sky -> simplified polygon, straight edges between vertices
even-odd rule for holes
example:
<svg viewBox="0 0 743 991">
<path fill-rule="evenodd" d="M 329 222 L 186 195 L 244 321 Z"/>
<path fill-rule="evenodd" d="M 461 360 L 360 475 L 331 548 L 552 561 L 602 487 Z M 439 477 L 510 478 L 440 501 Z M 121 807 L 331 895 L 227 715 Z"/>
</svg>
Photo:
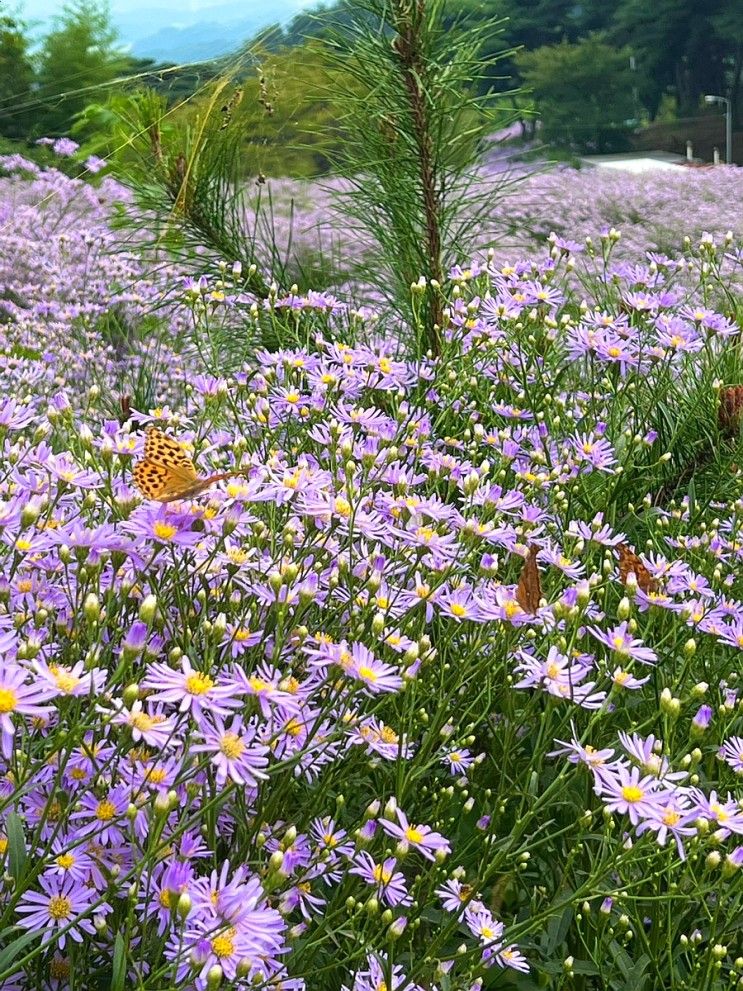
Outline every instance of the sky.
<svg viewBox="0 0 743 991">
<path fill-rule="evenodd" d="M 317 5 L 317 0 L 109 0 L 112 18 L 124 47 L 134 52 L 167 60 L 195 59 L 221 54 L 235 43 L 247 38 L 268 24 L 287 21 L 301 10 Z M 65 0 L 0 0 L 0 10 L 12 14 L 19 13 L 24 21 L 34 26 L 34 34 L 43 36 L 54 15 L 60 13 Z"/>
<path fill-rule="evenodd" d="M 273 21 L 273 13 L 277 5 L 275 0 L 236 0 L 232 3 L 228 3 L 223 0 L 111 0 L 111 11 L 117 19 L 135 10 L 144 13 L 153 8 L 170 10 L 173 21 L 185 24 L 197 22 L 207 16 L 210 8 L 232 6 L 236 13 L 254 14 L 266 23 Z M 49 19 L 63 7 L 63 0 L 25 0 L 22 4 L 2 2 L 0 6 L 10 9 L 21 7 L 29 18 Z M 292 8 L 295 13 L 302 9 L 313 5 L 313 0 L 291 0 L 283 6 Z"/>
</svg>

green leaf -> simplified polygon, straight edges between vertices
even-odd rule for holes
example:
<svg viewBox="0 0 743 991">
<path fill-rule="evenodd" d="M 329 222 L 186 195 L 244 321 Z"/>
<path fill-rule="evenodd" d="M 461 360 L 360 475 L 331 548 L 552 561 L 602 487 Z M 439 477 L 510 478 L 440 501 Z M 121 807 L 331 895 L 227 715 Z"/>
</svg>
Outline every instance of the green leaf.
<svg viewBox="0 0 743 991">
<path fill-rule="evenodd" d="M 115 938 L 110 991 L 123 991 L 125 986 L 127 955 L 126 951 L 127 949 L 125 940 L 120 932 Z"/>
<path fill-rule="evenodd" d="M 9 970 L 28 944 L 38 937 L 38 932 L 26 932 L 17 938 L 12 942 L 0 950 L 0 976 L 4 971 Z M 12 933 L 12 928 L 0 933 L 0 943 L 4 943 L 7 934 Z"/>
<path fill-rule="evenodd" d="M 17 813 L 13 812 L 8 815 L 6 822 L 6 827 L 8 842 L 9 872 L 18 884 L 23 877 L 27 854 L 22 820 Z"/>
<path fill-rule="evenodd" d="M 689 482 L 687 496 L 688 494 L 688 515 L 690 520 L 693 520 L 696 514 L 696 488 L 694 478 L 692 477 Z"/>
</svg>

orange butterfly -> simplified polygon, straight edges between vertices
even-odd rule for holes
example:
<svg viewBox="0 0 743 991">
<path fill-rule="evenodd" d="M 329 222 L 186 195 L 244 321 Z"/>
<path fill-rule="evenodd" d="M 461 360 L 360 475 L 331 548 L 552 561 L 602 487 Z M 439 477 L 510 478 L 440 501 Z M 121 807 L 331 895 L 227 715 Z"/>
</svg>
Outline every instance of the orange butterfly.
<svg viewBox="0 0 743 991">
<path fill-rule="evenodd" d="M 637 555 L 625 543 L 620 543 L 616 545 L 619 556 L 619 576 L 622 583 L 626 585 L 630 573 L 634 573 L 639 588 L 647 594 L 659 592 L 659 582 L 653 578 L 648 570 Z"/>
<path fill-rule="evenodd" d="M 531 544 L 528 549 L 527 556 L 520 575 L 516 592 L 516 600 L 523 611 L 533 615 L 537 613 L 542 595 L 540 577 L 537 562 L 537 556 L 540 549 L 537 545 Z"/>
<path fill-rule="evenodd" d="M 230 471 L 216 474 L 206 477 L 199 477 L 192 462 L 179 443 L 156 428 L 150 427 L 146 433 L 143 459 L 134 464 L 133 475 L 135 483 L 142 494 L 147 498 L 165 503 L 196 496 L 217 482 L 243 473 L 239 471 Z"/>
<path fill-rule="evenodd" d="M 734 439 L 739 433 L 741 417 L 743 410 L 743 385 L 722 387 L 719 394 L 718 424 L 723 435 L 730 439 Z"/>
</svg>

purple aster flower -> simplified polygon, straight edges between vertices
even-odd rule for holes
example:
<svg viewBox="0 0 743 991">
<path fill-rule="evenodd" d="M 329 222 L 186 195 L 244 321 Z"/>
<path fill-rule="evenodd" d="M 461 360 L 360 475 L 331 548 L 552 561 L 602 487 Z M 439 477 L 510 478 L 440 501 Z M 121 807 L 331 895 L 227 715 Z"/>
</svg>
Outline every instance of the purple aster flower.
<svg viewBox="0 0 743 991">
<path fill-rule="evenodd" d="M 52 145 L 52 151 L 57 155 L 61 157 L 70 157 L 74 155 L 79 148 L 79 144 L 67 137 L 62 137 L 55 140 Z"/>
<path fill-rule="evenodd" d="M 98 843 L 105 845 L 120 844 L 124 842 L 128 822 L 126 815 L 129 804 L 128 792 L 121 786 L 114 786 L 102 798 L 90 793 L 85 794 L 80 801 L 81 809 L 72 813 L 70 819 L 81 820 L 81 832 L 93 836 Z"/>
<path fill-rule="evenodd" d="M 441 887 L 436 889 L 436 894 L 441 898 L 444 910 L 458 915 L 466 907 L 470 907 L 475 911 L 485 907 L 482 902 L 474 897 L 475 893 L 473 888 L 455 878 L 447 880 Z"/>
<path fill-rule="evenodd" d="M 422 991 L 419 985 L 415 985 L 409 982 L 403 972 L 401 965 L 387 965 L 387 960 L 385 954 L 380 954 L 379 957 L 371 955 L 367 956 L 367 970 L 359 970 L 354 975 L 353 983 L 350 989 L 343 984 L 340 991 L 379 991 L 383 989 L 390 991 Z"/>
<path fill-rule="evenodd" d="M 721 759 L 725 761 L 737 774 L 743 774 L 743 737 L 737 736 L 732 736 L 723 743 L 718 752 Z"/>
<path fill-rule="evenodd" d="M 641 818 L 652 818 L 656 812 L 667 805 L 669 796 L 668 792 L 660 792 L 657 779 L 649 775 L 641 778 L 639 769 L 635 767 L 627 768 L 622 765 L 615 765 L 611 767 L 603 767 L 600 771 L 600 790 L 594 789 L 600 794 L 608 810 L 628 815 L 633 825 L 637 825 Z"/>
<path fill-rule="evenodd" d="M 696 814 L 709 821 L 715 823 L 729 835 L 730 833 L 743 834 L 743 814 L 739 805 L 729 793 L 724 802 L 713 789 L 707 797 L 699 788 L 692 788 L 689 795 L 696 804 Z"/>
<path fill-rule="evenodd" d="M 228 727 L 219 716 L 215 715 L 209 720 L 202 720 L 198 734 L 204 742 L 191 747 L 191 751 L 211 754 L 211 764 L 216 767 L 216 783 L 219 788 L 223 788 L 228 779 L 239 785 L 256 787 L 259 781 L 268 779 L 265 769 L 268 765 L 268 747 L 256 742 L 257 733 L 255 724 L 251 722 L 244 726 L 242 715 L 234 715 Z"/>
<path fill-rule="evenodd" d="M 359 875 L 368 884 L 376 887 L 376 896 L 389 906 L 408 905 L 412 904 L 412 899 L 408 893 L 404 875 L 400 872 L 394 870 L 398 861 L 393 857 L 387 858 L 381 863 L 376 863 L 366 851 L 360 851 L 355 857 L 349 873 Z"/>
<path fill-rule="evenodd" d="M 45 876 L 56 875 L 61 878 L 72 878 L 78 882 L 88 881 L 94 872 L 94 862 L 81 843 L 76 842 L 74 836 L 57 836 L 52 843 L 53 858 L 50 865 L 44 872 Z"/>
<path fill-rule="evenodd" d="M 84 661 L 79 661 L 72 666 L 48 664 L 42 659 L 38 659 L 33 662 L 33 668 L 43 683 L 48 685 L 56 695 L 77 697 L 89 695 L 97 695 L 102 691 L 106 681 L 106 672 L 99 668 L 86 669 Z"/>
<path fill-rule="evenodd" d="M 38 683 L 31 685 L 26 683 L 31 673 L 13 662 L 0 660 L 0 732 L 2 736 L 2 754 L 8 760 L 13 752 L 13 742 L 15 731 L 13 716 L 23 716 L 35 719 L 46 719 L 54 711 L 51 707 L 38 704 L 49 699 L 58 693 L 47 683 Z"/>
<path fill-rule="evenodd" d="M 644 646 L 642 640 L 633 638 L 628 632 L 628 624 L 626 621 L 606 632 L 596 627 L 589 627 L 589 632 L 599 641 L 623 658 L 630 658 L 646 664 L 656 664 L 657 656 L 653 650 Z"/>
<path fill-rule="evenodd" d="M 448 752 L 442 756 L 442 760 L 452 774 L 457 775 L 463 775 L 474 765 L 475 760 L 467 749 L 456 749 Z"/>
<path fill-rule="evenodd" d="M 363 683 L 368 693 L 372 695 L 387 692 L 396 692 L 402 687 L 403 681 L 396 668 L 377 659 L 370 650 L 360 643 L 354 643 L 351 648 L 351 662 L 345 669 L 348 674 Z"/>
<path fill-rule="evenodd" d="M 137 743 L 144 741 L 147 745 L 160 749 L 173 745 L 173 738 L 176 727 L 176 721 L 174 717 L 165 715 L 162 705 L 148 705 L 146 709 L 142 700 L 135 700 L 130 708 L 126 708 L 121 700 L 114 700 L 114 704 L 118 708 L 111 720 L 112 725 L 126 726 L 130 729 L 133 741 Z M 100 712 L 109 712 L 101 707 Z"/>
<path fill-rule="evenodd" d="M 223 716 L 229 715 L 229 710 L 240 708 L 239 689 L 235 682 L 218 675 L 214 677 L 205 672 L 201 672 L 193 668 L 189 659 L 183 656 L 180 670 L 175 670 L 163 663 L 154 663 L 148 669 L 142 684 L 144 688 L 154 689 L 153 700 L 177 705 L 180 712 L 191 711 L 194 716 L 201 717 L 208 713 Z"/>
<path fill-rule="evenodd" d="M 698 710 L 692 720 L 692 730 L 698 733 L 703 733 L 709 726 L 713 717 L 713 710 L 711 706 L 707 705 L 702 705 Z"/>
<path fill-rule="evenodd" d="M 17 923 L 27 930 L 41 932 L 43 945 L 53 941 L 63 949 L 68 937 L 78 943 L 82 943 L 86 934 L 92 936 L 96 933 L 91 917 L 81 918 L 91 907 L 97 899 L 97 893 L 71 877 L 65 878 L 42 874 L 38 879 L 41 892 L 29 890 L 25 892 L 15 909 L 21 917 Z M 95 908 L 96 915 L 103 916 L 111 911 L 111 907 L 104 903 Z M 58 936 L 56 931 L 71 924 L 71 928 Z"/>
<path fill-rule="evenodd" d="M 380 824 L 387 834 L 398 839 L 404 850 L 411 847 L 419 852 L 427 859 L 433 861 L 439 853 L 447 855 L 451 852 L 451 848 L 447 840 L 440 834 L 434 831 L 428 825 L 411 825 L 403 811 L 397 807 L 396 812 L 398 824 L 382 817 Z"/>
<path fill-rule="evenodd" d="M 664 806 L 653 807 L 649 816 L 639 823 L 636 829 L 638 836 L 649 830 L 654 831 L 657 836 L 657 842 L 663 847 L 669 835 L 673 838 L 676 844 L 680 859 L 685 860 L 685 852 L 683 844 L 684 838 L 696 835 L 697 829 L 694 823 L 698 817 L 696 809 L 690 809 L 689 805 L 682 798 L 670 796 Z"/>
</svg>

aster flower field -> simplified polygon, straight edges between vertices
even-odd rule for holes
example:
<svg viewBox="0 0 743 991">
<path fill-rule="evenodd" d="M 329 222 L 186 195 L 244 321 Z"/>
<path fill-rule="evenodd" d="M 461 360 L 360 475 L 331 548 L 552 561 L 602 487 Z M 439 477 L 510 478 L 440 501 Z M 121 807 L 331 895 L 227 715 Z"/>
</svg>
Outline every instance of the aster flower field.
<svg viewBox="0 0 743 991">
<path fill-rule="evenodd" d="M 110 179 L 94 186 L 8 158 L 3 179 L 0 544 L 0 985 L 2 989 L 344 989 L 348 991 L 729 988 L 743 982 L 743 791 L 741 518 L 743 493 L 738 393 L 720 391 L 740 382 L 740 232 L 710 232 L 668 252 L 622 254 L 621 232 L 553 234 L 528 262 L 488 257 L 453 268 L 446 286 L 415 284 L 412 300 L 439 292 L 445 316 L 439 354 L 414 355 L 421 328 L 388 327 L 371 307 L 353 308 L 326 292 L 273 292 L 265 302 L 251 297 L 233 259 L 194 278 L 121 246 L 110 220 L 127 198 Z M 151 502 L 135 487 L 132 472 L 152 425 L 180 443 L 201 474 L 236 472 L 195 497 Z M 227 331 L 255 343 L 249 360 L 231 364 L 218 348 Z"/>
</svg>

